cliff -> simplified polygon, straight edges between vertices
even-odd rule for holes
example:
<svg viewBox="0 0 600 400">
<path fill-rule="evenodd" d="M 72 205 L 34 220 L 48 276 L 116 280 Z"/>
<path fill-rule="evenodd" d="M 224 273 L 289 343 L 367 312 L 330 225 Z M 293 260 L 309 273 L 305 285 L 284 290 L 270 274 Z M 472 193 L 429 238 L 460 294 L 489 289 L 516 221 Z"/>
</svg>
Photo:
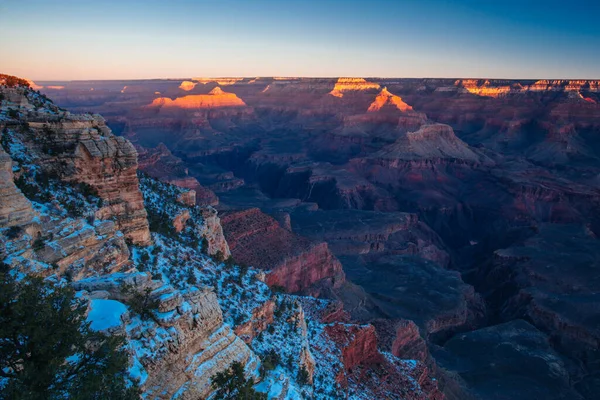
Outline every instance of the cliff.
<svg viewBox="0 0 600 400">
<path fill-rule="evenodd" d="M 123 138 L 114 136 L 99 115 L 73 115 L 58 108 L 33 92 L 19 88 L 5 93 L 9 100 L 6 107 L 17 106 L 20 111 L 18 119 L 9 119 L 1 125 L 7 128 L 12 127 L 14 133 L 13 138 L 27 148 L 30 159 L 35 159 L 46 175 L 55 176 L 63 181 L 87 185 L 104 203 L 96 212 L 96 217 L 104 220 L 114 218 L 118 227 L 132 242 L 142 245 L 150 245 L 150 235 L 141 193 L 138 187 L 137 172 L 137 154 L 130 142 Z M 28 168 L 25 163 L 22 168 Z"/>
<path fill-rule="evenodd" d="M 333 96 L 342 98 L 345 92 L 372 90 L 381 88 L 379 84 L 371 82 L 367 82 L 364 78 L 339 78 L 335 84 L 334 88 L 329 94 Z"/>
<path fill-rule="evenodd" d="M 276 220 L 257 209 L 251 209 L 243 211 L 226 213 L 222 219 L 226 239 L 229 244 L 234 259 L 240 262 L 267 270 L 266 282 L 270 285 L 281 286 L 289 292 L 310 292 L 314 290 L 318 293 L 317 286 L 334 287 L 339 286 L 344 279 L 340 263 L 330 252 L 326 243 L 316 243 L 282 228 Z"/>
<path fill-rule="evenodd" d="M 7 227 L 24 225 L 32 221 L 35 215 L 30 202 L 26 199 L 14 183 L 13 178 L 13 162 L 9 155 L 0 146 L 0 227 Z"/>
</svg>

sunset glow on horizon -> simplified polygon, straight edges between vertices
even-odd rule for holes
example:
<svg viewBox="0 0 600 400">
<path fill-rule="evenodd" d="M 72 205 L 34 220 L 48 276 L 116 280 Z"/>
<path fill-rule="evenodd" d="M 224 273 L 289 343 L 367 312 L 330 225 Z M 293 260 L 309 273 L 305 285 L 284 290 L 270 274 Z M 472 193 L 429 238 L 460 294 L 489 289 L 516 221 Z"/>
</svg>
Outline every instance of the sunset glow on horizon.
<svg viewBox="0 0 600 400">
<path fill-rule="evenodd" d="M 189 78 L 198 76 L 217 77 L 295 76 L 310 77 L 477 77 L 504 78 L 597 79 L 600 75 L 600 25 L 594 20 L 600 11 L 599 3 L 586 0 L 574 0 L 566 7 L 563 1 L 523 1 L 509 0 L 496 2 L 424 0 L 394 1 L 323 0 L 291 1 L 257 0 L 145 1 L 7 0 L 0 3 L 0 33 L 4 39 L 0 44 L 0 71 L 40 81 L 111 79 Z"/>
</svg>

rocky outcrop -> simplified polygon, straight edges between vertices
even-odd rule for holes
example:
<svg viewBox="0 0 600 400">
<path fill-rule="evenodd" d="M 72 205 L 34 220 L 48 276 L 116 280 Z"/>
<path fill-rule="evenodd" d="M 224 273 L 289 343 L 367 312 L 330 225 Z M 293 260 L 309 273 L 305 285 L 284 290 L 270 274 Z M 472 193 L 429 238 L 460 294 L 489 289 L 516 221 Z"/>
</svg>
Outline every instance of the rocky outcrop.
<svg viewBox="0 0 600 400">
<path fill-rule="evenodd" d="M 237 261 L 263 269 L 269 270 L 266 281 L 269 285 L 276 285 L 284 288 L 289 292 L 312 291 L 320 291 L 317 286 L 335 287 L 343 282 L 343 274 L 341 266 L 335 257 L 330 252 L 326 243 L 316 243 L 282 228 L 276 220 L 257 209 L 251 209 L 238 212 L 231 212 L 224 215 L 222 221 L 226 237 L 231 249 L 233 256 Z"/>
<path fill-rule="evenodd" d="M 485 308 L 482 300 L 473 287 L 464 283 L 458 272 L 446 270 L 435 264 L 418 257 L 408 256 L 391 256 L 366 255 L 362 256 L 345 256 L 339 257 L 351 281 L 361 286 L 369 296 L 370 301 L 376 305 L 376 312 L 364 314 L 356 310 L 356 317 L 362 321 L 369 322 L 374 318 L 383 316 L 390 319 L 410 319 L 420 327 L 425 337 L 443 337 L 455 331 L 475 326 L 485 316 Z M 349 311 L 355 308 L 349 304 Z M 348 300 L 342 293 L 344 300 Z"/>
<path fill-rule="evenodd" d="M 174 217 L 172 224 L 174 229 L 176 233 L 180 233 L 185 227 L 187 223 L 191 217 L 189 212 L 190 211 L 186 210 Z"/>
<path fill-rule="evenodd" d="M 439 400 L 444 399 L 444 395 L 438 391 L 437 385 L 428 368 L 422 363 L 412 360 L 401 360 L 389 354 L 381 353 L 377 347 L 377 337 L 375 329 L 372 325 L 331 324 L 325 327 L 325 332 L 341 351 L 341 359 L 343 368 L 336 377 L 336 381 L 343 387 L 357 390 L 373 398 L 385 398 L 392 392 L 406 399 L 422 399 Z M 369 376 L 378 376 L 374 379 L 365 378 Z"/>
<path fill-rule="evenodd" d="M 58 176 L 62 181 L 82 183 L 89 185 L 103 201 L 103 206 L 95 213 L 99 219 L 115 219 L 118 228 L 134 243 L 141 245 L 150 245 L 150 235 L 141 193 L 138 186 L 137 171 L 137 154 L 131 143 L 124 138 L 114 136 L 100 116 L 64 114 L 60 117 L 40 109 L 27 117 L 29 132 L 24 137 L 30 149 L 35 149 L 42 162 L 43 168 L 49 173 Z"/>
<path fill-rule="evenodd" d="M 268 325 L 272 324 L 274 320 L 274 315 L 275 303 L 273 300 L 269 300 L 253 310 L 249 321 L 235 327 L 235 334 L 247 343 L 251 343 L 254 338 L 266 329 L 267 329 Z"/>
<path fill-rule="evenodd" d="M 375 329 L 372 325 L 361 326 L 357 325 L 333 324 L 325 328 L 326 333 L 332 338 L 332 340 L 342 348 L 342 360 L 345 371 L 349 371 L 358 365 L 361 365 L 377 363 L 382 361 L 382 356 L 379 352 L 377 346 L 377 338 Z M 341 376 L 339 380 L 344 380 Z"/>
<path fill-rule="evenodd" d="M 188 95 L 183 97 L 179 97 L 173 100 L 165 97 L 154 99 L 149 107 L 160 107 L 166 109 L 204 109 L 226 107 L 245 107 L 246 105 L 243 100 L 233 93 L 228 93 L 217 87 L 204 95 Z"/>
<path fill-rule="evenodd" d="M 516 320 L 509 323 L 494 326 L 459 335 L 449 341 L 434 354 L 439 363 L 445 368 L 458 371 L 461 377 L 477 398 L 546 399 L 582 399 L 579 393 L 571 388 L 566 365 L 560 357 L 549 345 L 547 337 L 525 321 Z"/>
<path fill-rule="evenodd" d="M 199 233 L 202 237 L 206 239 L 208 243 L 208 254 L 215 255 L 218 251 L 225 258 L 229 257 L 231 254 L 229 246 L 224 236 L 220 218 L 219 219 L 217 210 L 210 206 L 201 208 L 201 213 L 203 220 Z"/>
<path fill-rule="evenodd" d="M 333 90 L 329 94 L 336 97 L 343 97 L 345 92 L 360 91 L 379 89 L 380 85 L 376 83 L 372 82 L 368 82 L 362 78 L 339 78 L 336 83 Z"/>
<path fill-rule="evenodd" d="M 190 81 L 183 81 L 180 85 L 179 87 L 181 90 L 188 91 L 193 90 L 197 83 Z"/>
<path fill-rule="evenodd" d="M 0 228 L 17 226 L 21 226 L 31 222 L 35 215 L 30 202 L 25 197 L 16 186 L 13 180 L 12 161 L 11 157 L 0 147 Z"/>
<path fill-rule="evenodd" d="M 241 339 L 236 336 L 228 325 L 224 324 L 221 309 L 214 293 L 211 289 L 202 287 L 181 291 L 159 281 L 152 281 L 147 273 L 111 275 L 99 278 L 91 278 L 78 281 L 73 286 L 86 297 L 93 298 L 115 299 L 126 303 L 132 293 L 151 290 L 150 296 L 158 300 L 158 308 L 155 312 L 155 320 L 143 320 L 138 317 L 134 318 L 122 329 L 131 345 L 134 366 L 144 392 L 149 396 L 160 399 L 169 399 L 177 393 L 180 399 L 205 399 L 211 394 L 211 379 L 216 373 L 225 369 L 235 361 L 242 362 L 248 377 L 257 378 L 260 361 Z M 124 285 L 130 287 L 128 291 L 123 290 Z"/>
<path fill-rule="evenodd" d="M 550 334 L 561 351 L 581 360 L 582 368 L 577 374 L 593 381 L 593 374 L 589 376 L 589 370 L 597 358 L 596 350 L 600 344 L 600 328 L 594 321 L 598 311 L 598 283 L 594 277 L 599 267 L 600 253 L 599 239 L 585 226 L 546 224 L 540 227 L 538 233 L 520 245 L 515 245 L 505 249 L 497 250 L 493 261 L 487 269 L 480 271 L 488 293 L 488 302 L 500 310 L 500 314 L 503 319 L 525 318 L 539 329 Z"/>
<path fill-rule="evenodd" d="M 457 159 L 472 162 L 477 162 L 481 158 L 463 142 L 456 137 L 451 127 L 447 125 L 438 124 L 423 125 L 417 132 L 408 132 L 398 138 L 394 144 L 387 146 L 380 151 L 372 155 L 372 158 L 398 161 L 403 160 L 452 159 Z"/>
<path fill-rule="evenodd" d="M 369 107 L 367 111 L 370 112 L 374 112 L 382 110 L 384 107 L 388 106 L 396 109 L 402 112 L 410 111 L 414 109 L 402 100 L 402 98 L 391 93 L 386 89 L 388 88 L 383 88 Z"/>
</svg>

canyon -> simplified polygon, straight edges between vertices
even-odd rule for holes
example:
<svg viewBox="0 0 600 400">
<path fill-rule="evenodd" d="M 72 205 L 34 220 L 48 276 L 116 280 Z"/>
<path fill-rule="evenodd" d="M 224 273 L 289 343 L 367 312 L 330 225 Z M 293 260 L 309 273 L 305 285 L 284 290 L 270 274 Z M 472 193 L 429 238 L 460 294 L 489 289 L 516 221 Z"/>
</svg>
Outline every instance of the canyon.
<svg viewBox="0 0 600 400">
<path fill-rule="evenodd" d="M 277 398 L 307 398 L 293 373 L 306 368 L 313 398 L 470 399 L 592 399 L 600 388 L 600 316 L 597 272 L 600 265 L 600 88 L 599 81 L 458 79 L 299 78 L 189 78 L 177 80 L 36 82 L 36 86 L 3 89 L 3 148 L 0 152 L 0 228 L 22 227 L 21 235 L 0 246 L 16 268 L 69 275 L 89 301 L 126 301 L 117 289 L 124 280 L 162 300 L 156 322 L 123 315 L 121 329 L 135 347 L 134 356 L 149 395 L 185 393 L 183 399 L 207 396 L 210 374 L 238 359 L 244 363 L 248 376 L 266 386 L 285 381 Z M 68 187 L 82 185 L 93 195 L 79 200 L 95 212 L 93 225 L 84 217 L 65 219 L 27 199 L 12 182 L 39 169 Z M 293 367 L 279 367 L 261 379 L 256 374 L 260 357 L 280 345 Z M 32 250 L 26 240 L 53 226 L 44 249 Z M 192 290 L 183 271 L 171 271 L 174 262 L 192 270 L 201 287 Z M 208 254 L 198 255 L 185 247 L 204 237 Z M 139 271 L 140 257 L 158 247 L 145 271 Z M 164 339 L 153 343 L 145 332 L 154 332 Z M 208 260 L 216 255 L 236 265 Z M 174 230 L 185 245 L 168 236 Z M 108 273 L 122 278 L 105 281 Z"/>
</svg>

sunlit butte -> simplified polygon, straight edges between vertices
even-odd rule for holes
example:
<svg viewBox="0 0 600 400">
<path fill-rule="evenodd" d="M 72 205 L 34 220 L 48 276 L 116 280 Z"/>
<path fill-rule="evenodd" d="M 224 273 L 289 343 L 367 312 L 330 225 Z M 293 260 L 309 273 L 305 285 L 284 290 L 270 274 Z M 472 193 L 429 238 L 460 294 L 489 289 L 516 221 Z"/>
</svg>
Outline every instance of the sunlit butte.
<svg viewBox="0 0 600 400">
<path fill-rule="evenodd" d="M 205 95 L 189 95 L 173 99 L 162 97 L 154 99 L 151 105 L 153 107 L 192 109 L 217 108 L 222 107 L 237 107 L 246 105 L 243 100 L 233 93 L 225 93 L 220 87 L 216 87 Z"/>
<path fill-rule="evenodd" d="M 1 71 L 39 81 L 97 79 L 117 79 L 219 77 L 291 76 L 339 77 L 344 76 L 369 77 L 436 77 L 584 79 L 597 78 L 600 61 L 600 25 L 596 22 L 600 11 L 600 2 L 585 0 L 574 0 L 567 4 L 558 0 L 541 1 L 419 0 L 392 1 L 336 0 L 254 0 L 142 1 L 6 0 L 0 3 Z"/>
<path fill-rule="evenodd" d="M 389 105 L 403 112 L 412 110 L 413 108 L 409 105 L 403 101 L 401 97 L 394 95 L 387 90 L 387 88 L 383 88 L 376 98 L 373 103 L 369 106 L 368 111 L 372 112 L 381 110 L 384 106 Z"/>
</svg>

